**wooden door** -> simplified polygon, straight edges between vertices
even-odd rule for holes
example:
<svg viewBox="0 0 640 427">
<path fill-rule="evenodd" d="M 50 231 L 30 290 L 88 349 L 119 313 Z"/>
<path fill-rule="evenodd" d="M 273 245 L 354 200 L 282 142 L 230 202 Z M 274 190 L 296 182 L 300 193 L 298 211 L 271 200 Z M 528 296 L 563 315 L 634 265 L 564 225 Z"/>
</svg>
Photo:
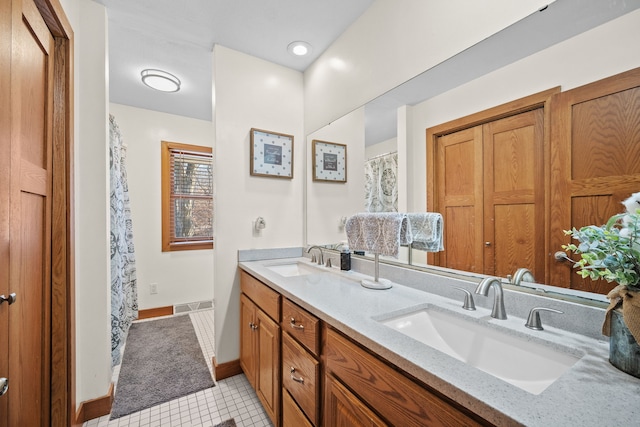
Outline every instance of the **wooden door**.
<svg viewBox="0 0 640 427">
<path fill-rule="evenodd" d="M 515 272 L 520 267 L 528 268 L 541 282 L 545 277 L 544 234 L 545 225 L 544 196 L 544 156 L 543 115 L 542 108 L 487 123 L 483 127 L 484 167 L 484 274 L 504 277 Z"/>
<path fill-rule="evenodd" d="M 631 194 L 640 191 L 640 68 L 558 94 L 553 101 L 551 192 L 550 253 L 561 250 L 561 245 L 570 242 L 562 231 L 591 224 L 602 225 L 611 216 L 624 210 L 621 202 Z M 616 284 L 580 278 L 567 262 L 551 262 L 550 285 L 607 294 Z"/>
<path fill-rule="evenodd" d="M 8 426 L 45 426 L 50 424 L 51 356 L 51 241 L 52 197 L 52 152 L 54 39 L 34 3 L 28 0 L 13 3 L 12 18 L 11 103 L 11 134 L 10 151 L 3 154 L 10 157 L 9 219 L 10 247 L 8 293 L 17 295 L 14 304 L 3 303 L 0 307 L 7 322 L 2 325 L 2 334 L 8 336 L 7 345 L 2 350 L 8 366 L 9 390 L 3 398 L 7 404 L 0 423 L 6 422 Z"/>
<path fill-rule="evenodd" d="M 443 213 L 445 251 L 433 258 L 437 265 L 472 272 L 505 277 L 521 267 L 526 267 L 542 280 L 545 272 L 544 243 L 545 212 L 544 185 L 544 118 L 542 109 L 535 109 L 440 136 L 436 139 L 435 180 L 436 205 L 433 210 Z"/>
<path fill-rule="evenodd" d="M 257 309 L 256 316 L 258 329 L 256 331 L 258 359 L 257 368 L 257 381 L 256 392 L 261 400 L 266 411 L 275 425 L 278 425 L 280 410 L 280 394 L 281 390 L 280 371 L 280 326 L 262 311 L 262 310 Z"/>
<path fill-rule="evenodd" d="M 241 324 L 240 331 L 241 335 L 240 364 L 242 369 L 251 385 L 256 389 L 256 371 L 257 361 L 256 340 L 254 328 L 256 324 L 256 320 L 255 316 L 256 308 L 253 302 L 247 298 L 244 294 L 241 294 Z"/>
<path fill-rule="evenodd" d="M 326 426 L 347 427 L 357 426 L 366 427 L 386 426 L 387 424 L 381 419 L 344 386 L 330 375 L 325 376 L 325 407 L 324 418 Z"/>
<path fill-rule="evenodd" d="M 481 244 L 483 237 L 483 189 L 482 185 L 483 169 L 483 155 L 482 126 L 477 126 L 439 137 L 437 143 L 436 166 L 437 208 L 433 209 L 442 213 L 445 227 L 443 236 L 445 251 L 437 254 L 437 265 L 457 269 L 479 273 L 483 273 L 483 250 Z"/>
</svg>

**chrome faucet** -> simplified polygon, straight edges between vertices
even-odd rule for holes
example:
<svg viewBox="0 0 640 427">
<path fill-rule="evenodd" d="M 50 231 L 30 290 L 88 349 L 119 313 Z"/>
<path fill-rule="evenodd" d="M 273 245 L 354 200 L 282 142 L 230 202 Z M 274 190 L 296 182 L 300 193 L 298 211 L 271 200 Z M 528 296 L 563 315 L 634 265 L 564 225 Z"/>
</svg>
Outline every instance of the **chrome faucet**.
<svg viewBox="0 0 640 427">
<path fill-rule="evenodd" d="M 491 317 L 503 320 L 507 318 L 504 302 L 503 291 L 500 279 L 493 277 L 487 277 L 482 280 L 476 288 L 475 293 L 480 295 L 487 296 L 490 287 L 494 288 L 494 302 Z"/>
<path fill-rule="evenodd" d="M 525 268 L 518 268 L 515 273 L 512 279 L 510 279 L 510 283 L 514 285 L 518 286 L 524 281 L 534 283 L 535 279 L 533 273 L 529 269 Z"/>
<path fill-rule="evenodd" d="M 535 330 L 543 330 L 543 328 L 539 313 L 541 311 L 546 311 L 556 313 L 563 314 L 563 312 L 558 310 L 542 307 L 533 307 L 530 311 L 527 321 L 525 325 L 527 328 Z"/>
<path fill-rule="evenodd" d="M 317 259 L 317 263 L 318 265 L 322 265 L 323 263 L 323 252 L 321 247 L 316 245 L 309 247 L 306 252 L 308 253 L 312 250 L 314 249 L 318 249 L 320 253 L 318 258 Z M 312 256 L 311 262 L 316 262 L 316 258 Z"/>
</svg>

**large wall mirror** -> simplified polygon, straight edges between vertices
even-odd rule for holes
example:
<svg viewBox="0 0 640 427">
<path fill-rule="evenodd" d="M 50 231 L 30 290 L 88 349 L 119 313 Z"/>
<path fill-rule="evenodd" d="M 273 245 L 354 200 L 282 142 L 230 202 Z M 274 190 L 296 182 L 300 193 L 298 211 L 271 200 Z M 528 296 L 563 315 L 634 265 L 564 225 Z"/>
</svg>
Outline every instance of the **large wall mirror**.
<svg viewBox="0 0 640 427">
<path fill-rule="evenodd" d="M 395 203 L 399 212 L 421 212 L 427 209 L 428 184 L 426 130 L 501 105 L 555 88 L 564 91 L 640 67 L 633 43 L 640 37 L 638 17 L 640 2 L 594 1 L 585 2 L 565 0 L 554 3 L 429 70 L 307 136 L 307 148 L 315 139 L 347 145 L 348 154 L 347 181 L 343 183 L 319 182 L 307 179 L 306 220 L 306 243 L 333 246 L 346 240 L 343 219 L 355 213 L 364 211 L 370 184 L 365 178 L 365 165 L 372 160 L 391 170 L 384 175 L 383 198 L 375 203 Z M 433 260 L 424 252 L 403 249 L 398 258 L 384 261 L 412 264 L 413 268 L 431 268 Z M 606 301 L 603 295 L 543 285 L 548 279 L 548 273 L 535 287 L 563 297 L 569 295 L 587 300 Z M 551 257 L 560 248 L 549 245 L 543 249 L 545 258 Z M 307 172 L 313 166 L 308 150 Z M 609 210 L 619 209 L 609 201 Z M 634 181 L 629 183 L 629 190 L 635 186 Z M 635 191 L 640 191 L 639 182 Z"/>
</svg>

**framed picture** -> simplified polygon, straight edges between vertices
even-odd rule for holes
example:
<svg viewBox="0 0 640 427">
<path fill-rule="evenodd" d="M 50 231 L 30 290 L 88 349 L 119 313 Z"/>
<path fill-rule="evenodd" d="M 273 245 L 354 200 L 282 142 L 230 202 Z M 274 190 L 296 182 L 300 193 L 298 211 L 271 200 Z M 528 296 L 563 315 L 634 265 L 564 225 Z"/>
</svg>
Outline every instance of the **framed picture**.
<svg viewBox="0 0 640 427">
<path fill-rule="evenodd" d="M 289 179 L 293 179 L 293 143 L 294 137 L 290 135 L 274 132 L 252 128 L 250 132 L 250 174 L 254 176 L 260 176 Z"/>
<path fill-rule="evenodd" d="M 312 140 L 313 181 L 343 182 L 347 182 L 347 145 L 317 140 Z"/>
</svg>

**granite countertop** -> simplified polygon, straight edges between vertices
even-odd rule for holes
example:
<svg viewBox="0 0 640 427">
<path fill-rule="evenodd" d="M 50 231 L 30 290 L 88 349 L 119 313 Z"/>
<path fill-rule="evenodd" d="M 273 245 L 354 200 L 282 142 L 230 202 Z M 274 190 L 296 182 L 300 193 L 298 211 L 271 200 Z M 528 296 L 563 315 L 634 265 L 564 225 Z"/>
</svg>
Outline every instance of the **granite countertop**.
<svg viewBox="0 0 640 427">
<path fill-rule="evenodd" d="M 640 416 L 640 380 L 618 370 L 608 362 L 608 342 L 545 325 L 544 331 L 533 331 L 524 327 L 525 319 L 511 316 L 506 320 L 491 319 L 489 309 L 478 307 L 477 311 L 469 312 L 461 308 L 462 292 L 459 299 L 451 299 L 397 283 L 389 290 L 369 290 L 360 285 L 360 279 L 370 277 L 352 271 L 344 272 L 336 268 L 318 267 L 320 273 L 300 276 L 285 277 L 270 270 L 267 266 L 298 261 L 312 265 L 307 258 L 288 258 L 240 262 L 239 267 L 335 328 L 443 394 L 496 425 L 557 426 L 571 426 L 636 425 Z M 568 352 L 580 358 L 572 367 L 540 394 L 534 395 L 404 335 L 382 324 L 381 320 L 422 308 L 431 306 L 465 316 L 469 319 L 529 340 Z M 442 281 L 441 276 L 424 273 L 424 281 Z"/>
</svg>

